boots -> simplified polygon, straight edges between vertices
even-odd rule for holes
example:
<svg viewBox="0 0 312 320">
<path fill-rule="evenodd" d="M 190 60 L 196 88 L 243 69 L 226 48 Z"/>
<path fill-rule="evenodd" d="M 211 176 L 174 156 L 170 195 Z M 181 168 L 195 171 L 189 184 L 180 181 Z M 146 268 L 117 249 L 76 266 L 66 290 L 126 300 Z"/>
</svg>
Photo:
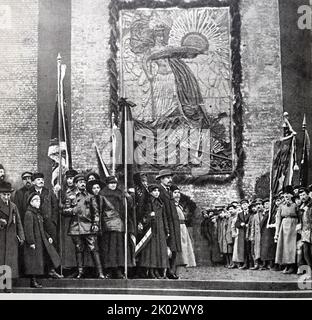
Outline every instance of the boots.
<svg viewBox="0 0 312 320">
<path fill-rule="evenodd" d="M 97 251 L 91 251 L 92 258 L 94 263 L 95 268 L 96 266 L 97 274 L 99 279 L 105 279 L 105 277 L 103 273 L 102 266 L 100 260 L 99 255 Z"/>
<path fill-rule="evenodd" d="M 30 287 L 33 288 L 42 288 L 42 285 L 38 283 L 35 277 L 32 277 L 31 280 Z"/>
<path fill-rule="evenodd" d="M 78 271 L 77 275 L 75 277 L 76 279 L 80 279 L 83 278 L 84 274 L 83 269 L 83 253 L 81 252 L 76 252 L 76 259 Z"/>
</svg>

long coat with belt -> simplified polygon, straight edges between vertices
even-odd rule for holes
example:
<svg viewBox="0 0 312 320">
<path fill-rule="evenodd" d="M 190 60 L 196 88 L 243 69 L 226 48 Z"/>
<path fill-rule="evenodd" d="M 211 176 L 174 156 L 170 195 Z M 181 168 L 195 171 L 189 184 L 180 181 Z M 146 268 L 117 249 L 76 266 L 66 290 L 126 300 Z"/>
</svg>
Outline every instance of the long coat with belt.
<svg viewBox="0 0 312 320">
<path fill-rule="evenodd" d="M 16 206 L 13 202 L 9 202 L 9 205 L 6 205 L 0 198 L 0 219 L 4 219 L 7 223 L 5 227 L 0 228 L 0 265 L 7 265 L 11 267 L 12 271 L 12 277 L 15 278 L 19 276 L 18 269 L 18 250 L 19 242 L 17 236 L 24 242 L 25 238 L 22 224 L 18 210 Z"/>
<path fill-rule="evenodd" d="M 182 251 L 181 244 L 180 223 L 179 219 L 174 202 L 171 198 L 171 196 L 169 192 L 161 185 L 159 185 L 160 196 L 159 197 L 163 203 L 165 212 L 165 217 L 166 215 L 169 231 L 169 237 L 167 243 L 172 252 L 180 252 Z"/>
<path fill-rule="evenodd" d="M 26 241 L 24 249 L 25 274 L 30 275 L 41 275 L 45 274 L 45 266 L 52 264 L 55 269 L 60 265 L 60 258 L 58 254 L 53 245 L 49 243 L 48 239 L 53 231 L 53 226 L 51 226 L 49 222 L 44 224 L 43 218 L 39 210 L 31 206 L 29 206 L 26 212 L 24 221 L 24 225 L 25 235 Z M 29 246 L 34 244 L 36 249 L 33 249 Z M 49 259 L 50 261 L 46 260 Z"/>
</svg>

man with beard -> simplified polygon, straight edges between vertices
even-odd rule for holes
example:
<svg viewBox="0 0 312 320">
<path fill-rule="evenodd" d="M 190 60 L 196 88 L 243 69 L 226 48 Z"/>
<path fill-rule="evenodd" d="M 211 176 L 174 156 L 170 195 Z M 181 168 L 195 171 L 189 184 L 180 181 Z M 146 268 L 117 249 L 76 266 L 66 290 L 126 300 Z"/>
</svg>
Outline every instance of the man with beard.
<svg viewBox="0 0 312 320">
<path fill-rule="evenodd" d="M 0 164 L 0 182 L 5 180 L 5 172 L 4 168 L 2 164 Z"/>
<path fill-rule="evenodd" d="M 171 251 L 170 268 L 167 272 L 167 277 L 170 279 L 178 279 L 179 277 L 175 274 L 174 270 L 176 270 L 176 262 L 177 254 L 182 251 L 181 244 L 180 223 L 177 211 L 170 191 L 170 187 L 172 183 L 172 178 L 173 174 L 171 170 L 167 169 L 162 169 L 164 170 L 160 170 L 159 174 L 155 179 L 160 181 L 159 192 L 160 190 L 160 198 L 164 205 L 165 215 L 167 219 L 169 228 L 169 236 L 167 240 L 167 244 Z"/>
<path fill-rule="evenodd" d="M 56 246 L 57 235 L 56 228 L 58 221 L 58 201 L 54 192 L 52 189 L 49 189 L 44 186 L 45 182 L 43 173 L 37 172 L 32 175 L 32 181 L 33 185 L 27 193 L 27 196 L 34 192 L 40 196 L 40 212 L 43 218 L 43 225 L 47 229 L 53 240 L 53 245 Z M 52 268 L 49 273 L 49 276 L 56 279 L 62 278 L 63 276 L 59 274 Z"/>
</svg>

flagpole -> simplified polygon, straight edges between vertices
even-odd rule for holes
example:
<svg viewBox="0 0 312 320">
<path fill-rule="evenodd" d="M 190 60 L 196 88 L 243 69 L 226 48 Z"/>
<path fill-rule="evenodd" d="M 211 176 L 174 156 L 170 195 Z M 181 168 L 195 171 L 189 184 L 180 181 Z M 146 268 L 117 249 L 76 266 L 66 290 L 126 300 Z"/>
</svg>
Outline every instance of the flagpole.
<svg viewBox="0 0 312 320">
<path fill-rule="evenodd" d="M 115 115 L 113 111 L 112 116 L 111 122 L 112 124 L 112 173 L 113 177 L 115 175 L 116 161 L 116 144 L 115 129 Z"/>
<path fill-rule="evenodd" d="M 302 152 L 302 156 L 300 166 L 300 171 L 299 184 L 302 185 L 303 181 L 303 176 L 304 172 L 303 171 L 305 159 L 306 140 L 306 133 L 305 135 L 306 127 L 306 115 L 304 114 L 303 122 L 302 124 L 302 128 L 304 135 L 303 145 Z"/>
<path fill-rule="evenodd" d="M 128 106 L 124 105 L 124 142 L 124 148 L 125 146 L 124 155 L 125 159 L 124 160 L 124 184 L 125 192 L 127 192 L 128 188 L 127 165 L 128 160 L 127 155 L 128 155 L 127 151 L 128 147 L 128 143 L 127 138 L 128 140 L 127 119 L 127 107 Z M 127 280 L 128 276 L 128 264 L 127 257 L 128 245 L 127 247 L 128 241 L 128 227 L 127 223 L 128 219 L 128 213 L 127 198 L 125 195 L 125 240 L 124 244 L 125 248 L 124 247 L 125 257 L 125 277 Z"/>
<path fill-rule="evenodd" d="M 61 112 L 62 95 L 61 88 L 61 57 L 60 53 L 58 53 L 57 60 L 57 72 L 58 80 L 57 89 L 58 95 L 57 93 L 58 117 L 58 132 L 59 154 L 59 174 L 58 181 L 60 186 L 59 197 L 59 208 L 61 208 L 62 201 L 61 197 L 62 189 L 62 163 L 61 134 L 61 130 L 62 126 L 61 125 L 62 121 Z M 62 246 L 62 234 L 61 232 L 62 228 L 62 224 L 61 213 L 59 216 L 59 246 L 61 262 L 60 270 L 61 276 L 63 271 L 62 264 L 63 253 Z"/>
</svg>

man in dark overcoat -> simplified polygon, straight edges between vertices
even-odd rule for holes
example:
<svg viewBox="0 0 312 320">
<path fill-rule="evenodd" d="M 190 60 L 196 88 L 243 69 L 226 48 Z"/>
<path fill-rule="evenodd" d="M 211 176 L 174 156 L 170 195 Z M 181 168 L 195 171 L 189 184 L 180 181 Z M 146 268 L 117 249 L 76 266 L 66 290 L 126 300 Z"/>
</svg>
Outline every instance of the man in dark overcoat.
<svg viewBox="0 0 312 320">
<path fill-rule="evenodd" d="M 60 258 L 56 250 L 53 245 L 53 241 L 52 237 L 53 229 L 52 222 L 48 219 L 44 224 L 44 219 L 40 211 L 40 197 L 36 192 L 32 192 L 29 196 L 27 202 L 29 205 L 25 214 L 24 226 L 26 242 L 24 250 L 24 254 L 25 274 L 31 276 L 31 286 L 37 288 L 42 286 L 36 281 L 36 276 L 46 274 L 47 271 L 51 277 L 56 273 L 54 269 L 60 267 Z"/>
<path fill-rule="evenodd" d="M 249 210 L 249 203 L 247 199 L 244 199 L 240 202 L 242 210 L 238 213 L 237 218 L 235 225 L 235 226 L 238 230 L 238 238 L 241 238 L 242 240 L 240 243 L 242 247 L 241 249 L 243 253 L 244 259 L 244 263 L 243 265 L 239 267 L 239 269 L 244 270 L 249 268 L 249 262 L 250 264 L 249 257 L 250 255 L 248 254 L 250 250 L 247 235 L 247 231 L 249 220 L 250 215 Z"/>
<path fill-rule="evenodd" d="M 59 219 L 59 210 L 58 201 L 54 192 L 51 188 L 45 187 L 45 182 L 43 173 L 37 172 L 32 175 L 32 182 L 33 186 L 32 186 L 27 194 L 28 196 L 33 192 L 37 193 L 40 197 L 40 214 L 42 215 L 43 219 L 44 226 L 49 228 L 50 234 L 53 240 L 53 244 L 56 248 L 58 239 L 57 234 L 57 227 Z M 53 269 L 51 269 L 49 274 L 52 278 L 56 279 L 64 277 L 59 274 Z"/>
<path fill-rule="evenodd" d="M 17 205 L 18 210 L 23 225 L 24 221 L 24 217 L 27 209 L 27 199 L 29 192 L 29 191 L 32 186 L 31 178 L 32 176 L 32 172 L 28 171 L 24 171 L 21 176 L 23 185 L 23 187 L 17 190 L 16 191 L 13 198 L 13 202 Z M 24 271 L 23 265 L 24 259 L 23 246 L 19 246 L 19 270 L 20 274 L 23 274 L 23 269 Z"/>
<path fill-rule="evenodd" d="M 164 205 L 165 215 L 167 219 L 169 229 L 169 233 L 167 241 L 168 247 L 171 249 L 170 268 L 167 272 L 167 277 L 170 279 L 178 279 L 179 277 L 175 274 L 176 270 L 176 261 L 177 253 L 182 251 L 181 244 L 180 223 L 179 219 L 174 202 L 171 195 L 170 188 L 172 181 L 173 174 L 171 170 L 167 169 L 162 169 L 164 170 L 160 170 L 159 174 L 156 178 L 160 183 L 159 188 L 160 194 L 160 198 Z"/>
<path fill-rule="evenodd" d="M 15 204 L 10 200 L 11 194 L 13 190 L 10 183 L 1 180 L 0 185 L 0 265 L 7 265 L 11 267 L 12 271 L 12 277 L 16 279 L 19 275 L 18 260 L 19 257 L 18 252 L 18 246 L 23 244 L 25 239 L 22 223 L 19 214 L 18 210 Z"/>
<path fill-rule="evenodd" d="M 24 216 L 27 209 L 27 197 L 30 190 L 32 186 L 32 182 L 31 177 L 32 179 L 32 173 L 29 171 L 27 171 L 22 173 L 21 177 L 22 179 L 23 187 L 17 190 L 16 191 L 14 195 L 13 201 L 16 205 L 19 211 L 19 212 L 22 222 L 24 221 Z"/>
</svg>

